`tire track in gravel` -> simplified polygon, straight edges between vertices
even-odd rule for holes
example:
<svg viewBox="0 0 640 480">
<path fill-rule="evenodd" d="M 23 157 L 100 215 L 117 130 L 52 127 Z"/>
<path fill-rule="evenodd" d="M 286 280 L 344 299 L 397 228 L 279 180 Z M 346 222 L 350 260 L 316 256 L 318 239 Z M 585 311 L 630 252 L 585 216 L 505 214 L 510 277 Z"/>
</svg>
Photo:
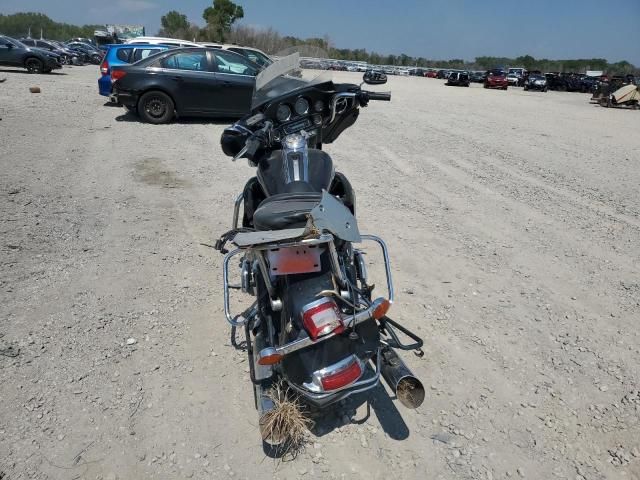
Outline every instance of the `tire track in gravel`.
<svg viewBox="0 0 640 480">
<path fill-rule="evenodd" d="M 374 170 L 378 177 L 386 179 L 394 175 L 393 170 L 402 177 L 386 182 L 392 190 L 397 184 L 399 187 L 395 195 L 387 192 L 379 192 L 382 198 L 380 202 L 376 202 L 379 215 L 384 215 L 383 201 L 388 200 L 389 205 L 395 205 L 399 207 L 394 214 L 397 218 L 410 217 L 416 225 L 419 221 L 420 215 L 408 215 L 404 212 L 406 204 L 412 204 L 412 209 L 424 212 L 434 207 L 433 195 L 442 200 L 436 206 L 446 205 L 446 209 L 460 210 L 465 213 L 478 204 L 485 206 L 486 203 L 507 203 L 512 210 L 518 211 L 518 215 L 506 217 L 502 216 L 492 220 L 492 228 L 488 229 L 469 215 L 457 215 L 464 226 L 459 228 L 451 225 L 458 225 L 450 219 L 449 224 L 450 230 L 444 234 L 452 241 L 451 234 L 455 232 L 455 241 L 462 237 L 465 244 L 473 244 L 473 237 L 469 237 L 466 232 L 474 231 L 479 236 L 485 235 L 490 237 L 499 231 L 503 242 L 505 233 L 509 232 L 516 245 L 519 238 L 518 234 L 513 229 L 513 225 L 517 224 L 520 218 L 528 218 L 535 215 L 550 224 L 553 236 L 559 235 L 559 238 L 577 248 L 579 244 L 573 235 L 561 233 L 563 229 L 563 225 L 555 219 L 550 223 L 548 218 L 530 205 L 524 204 L 519 200 L 505 195 L 502 191 L 493 189 L 495 184 L 482 181 L 489 177 L 484 177 L 480 174 L 473 175 L 470 171 L 474 166 L 459 165 L 460 152 L 452 149 L 445 154 L 434 158 L 427 154 L 419 156 L 414 156 L 405 153 L 407 146 L 400 141 L 390 141 L 387 146 L 378 148 L 379 154 L 372 154 L 371 158 L 388 167 Z M 541 364 L 547 364 L 545 376 L 539 378 L 538 384 L 547 390 L 547 379 L 557 376 L 556 367 L 549 363 L 548 352 L 556 350 L 556 339 L 542 344 L 535 342 L 535 348 L 537 360 L 531 362 L 539 368 Z M 558 415 L 560 410 L 564 410 L 562 416 L 571 415 L 573 410 L 565 407 L 551 397 L 545 403 L 536 407 L 544 407 L 537 411 L 547 414 Z M 593 388 L 593 383 L 589 373 L 582 373 L 576 377 L 576 372 L 568 373 L 573 376 L 573 383 L 576 387 L 571 388 L 571 392 L 587 391 Z M 608 361 L 603 358 L 602 353 L 596 351 L 601 348 L 596 345 L 590 348 L 596 348 L 594 361 L 588 362 L 595 367 L 595 361 L 607 363 L 611 366 L 617 366 L 625 354 L 620 351 L 613 355 L 607 350 Z M 522 348 L 506 349 L 504 343 L 499 344 L 483 342 L 495 351 L 496 346 L 500 345 L 497 356 L 517 356 L 525 352 Z M 452 332 L 461 339 L 463 345 L 468 345 L 474 341 L 472 337 L 447 323 L 441 332 Z M 463 365 L 482 365 L 483 361 L 483 354 L 480 350 L 476 356 L 466 351 Z M 523 265 L 528 264 L 529 274 L 522 278 L 528 277 L 539 268 L 528 259 L 535 250 L 530 250 L 519 256 Z M 403 273 L 418 275 L 424 262 L 414 259 L 414 263 L 402 266 Z M 571 404 L 575 407 L 581 404 L 580 422 L 588 423 L 589 414 L 584 412 L 584 399 L 571 399 Z M 554 307 L 558 306 L 558 299 L 554 288 L 550 286 L 546 293 Z M 547 272 L 554 277 L 555 287 L 559 286 L 557 278 L 565 272 L 563 266 L 559 265 L 557 271 Z M 451 341 L 438 337 L 435 341 L 441 345 L 441 349 L 451 348 Z M 629 388 L 633 388 L 634 370 L 622 375 L 626 383 L 632 382 Z M 536 377 L 535 371 L 526 369 L 518 376 L 530 379 Z M 592 322 L 592 333 L 598 335 L 604 333 L 595 325 L 602 326 L 602 322 Z M 363 164 L 361 157 L 354 158 L 358 164 L 352 169 L 357 171 L 366 166 L 366 159 Z M 585 325 L 581 323 L 573 323 L 572 329 L 579 333 L 584 330 Z M 613 257 L 620 266 L 627 260 L 620 254 Z M 527 428 L 537 428 L 539 419 L 532 418 Z M 508 317 L 499 323 L 499 327 L 509 329 Z M 571 435 L 574 439 L 586 434 L 578 429 Z M 598 438 L 597 434 L 591 438 L 595 445 L 602 443 L 603 438 Z M 480 265 L 484 262 L 485 254 L 479 258 L 470 260 Z M 509 180 L 515 183 L 527 179 L 521 175 Z M 364 139 L 352 138 L 345 140 L 355 145 Z M 465 197 L 460 194 L 461 189 L 472 191 L 472 195 Z M 620 326 L 627 326 L 627 319 L 623 318 L 615 322 Z M 557 441 L 561 441 L 568 433 L 561 431 L 556 437 Z M 552 237 L 547 241 L 557 249 L 557 240 Z M 575 281 L 576 277 L 572 272 L 566 275 L 567 280 Z M 455 359 L 449 358 L 448 366 L 454 369 Z M 473 328 L 479 329 L 477 322 L 467 322 Z M 607 252 L 601 252 L 596 248 L 598 255 L 607 258 Z M 456 266 L 456 261 L 447 260 L 453 270 Z M 513 399 L 514 395 L 506 394 L 503 399 Z M 593 245 L 584 248 L 593 254 Z M 593 299 L 593 305 L 597 306 L 601 299 Z M 429 227 L 434 223 L 433 217 L 429 217 Z M 615 333 L 616 328 L 612 327 L 608 329 L 610 333 Z M 485 335 L 490 338 L 491 332 L 485 329 Z M 489 316 L 488 320 L 493 322 L 497 319 Z M 540 261 L 539 264 L 548 264 L 549 262 Z M 544 326 L 548 322 L 543 322 L 538 327 Z M 398 193 L 404 198 L 400 201 Z M 508 217 L 509 223 L 503 223 Z M 611 304 L 606 310 L 615 306 Z M 525 327 L 525 331 L 529 330 L 533 333 L 529 328 Z M 522 396 L 527 397 L 523 390 Z M 552 425 L 554 420 L 548 420 Z M 560 328 L 567 328 L 567 324 Z M 565 392 L 561 392 L 564 399 Z M 515 325 L 524 325 L 522 322 Z M 535 277 L 540 277 L 539 272 Z M 564 359 L 569 362 L 569 357 Z M 425 160 L 429 167 L 425 166 Z M 392 169 L 392 172 L 384 171 Z M 604 288 L 609 287 L 605 283 Z M 495 323 L 492 327 L 498 327 Z M 505 377 L 504 381 L 509 382 Z"/>
</svg>

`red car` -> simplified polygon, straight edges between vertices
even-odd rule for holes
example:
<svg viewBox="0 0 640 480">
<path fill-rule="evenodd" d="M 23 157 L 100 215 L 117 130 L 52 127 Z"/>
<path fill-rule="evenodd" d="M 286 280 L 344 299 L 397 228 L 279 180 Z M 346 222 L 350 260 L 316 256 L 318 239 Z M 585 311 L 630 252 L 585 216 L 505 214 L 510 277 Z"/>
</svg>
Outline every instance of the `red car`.
<svg viewBox="0 0 640 480">
<path fill-rule="evenodd" d="M 507 90 L 509 84 L 507 78 L 504 74 L 489 73 L 487 77 L 484 82 L 484 88 L 500 89 Z"/>
<path fill-rule="evenodd" d="M 437 78 L 437 72 L 435 71 L 428 71 L 425 73 L 425 77 L 430 78 Z"/>
</svg>

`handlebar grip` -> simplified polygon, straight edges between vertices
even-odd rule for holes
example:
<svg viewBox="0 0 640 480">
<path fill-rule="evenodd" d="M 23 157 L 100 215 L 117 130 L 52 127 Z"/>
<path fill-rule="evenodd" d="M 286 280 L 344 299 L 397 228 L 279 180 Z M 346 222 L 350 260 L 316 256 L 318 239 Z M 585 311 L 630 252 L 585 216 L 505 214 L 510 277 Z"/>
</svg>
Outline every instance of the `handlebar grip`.
<svg viewBox="0 0 640 480">
<path fill-rule="evenodd" d="M 369 100 L 390 101 L 391 101 L 391 93 L 389 92 L 375 92 L 367 91 L 367 93 Z"/>
</svg>

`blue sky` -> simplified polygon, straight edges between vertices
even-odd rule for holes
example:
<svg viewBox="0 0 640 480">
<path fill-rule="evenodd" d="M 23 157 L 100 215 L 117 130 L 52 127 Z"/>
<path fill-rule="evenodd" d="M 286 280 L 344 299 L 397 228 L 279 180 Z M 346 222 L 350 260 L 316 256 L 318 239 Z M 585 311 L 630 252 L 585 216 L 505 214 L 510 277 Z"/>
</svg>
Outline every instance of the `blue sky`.
<svg viewBox="0 0 640 480">
<path fill-rule="evenodd" d="M 364 48 L 382 53 L 405 54 L 437 59 L 462 58 L 469 60 L 481 55 L 504 56 L 532 55 L 538 58 L 605 58 L 610 61 L 627 60 L 640 67 L 640 0 L 386 0 L 351 1 L 347 0 L 236 0 L 246 10 L 243 23 L 263 27 L 272 27 L 284 34 L 306 37 L 328 35 L 337 47 Z M 212 3 L 205 0 L 0 0 L 0 13 L 12 13 L 18 11 L 40 11 L 59 21 L 74 23 L 143 23 L 149 33 L 157 33 L 161 15 L 172 9 L 185 13 L 193 22 L 202 23 L 201 15 L 204 8 Z"/>
</svg>

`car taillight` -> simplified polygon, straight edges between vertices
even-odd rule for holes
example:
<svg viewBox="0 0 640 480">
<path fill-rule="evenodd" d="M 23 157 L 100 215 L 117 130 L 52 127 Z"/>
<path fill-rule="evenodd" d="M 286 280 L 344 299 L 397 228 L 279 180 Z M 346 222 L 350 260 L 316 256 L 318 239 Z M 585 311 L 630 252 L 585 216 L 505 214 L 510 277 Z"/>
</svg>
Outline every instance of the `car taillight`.
<svg viewBox="0 0 640 480">
<path fill-rule="evenodd" d="M 121 79 L 125 76 L 126 76 L 126 72 L 122 70 L 115 70 L 111 72 L 111 76 L 112 82 L 114 82 Z"/>
<path fill-rule="evenodd" d="M 314 341 L 318 338 L 333 332 L 339 333 L 343 331 L 344 327 L 339 310 L 335 302 L 329 298 L 323 298 L 304 307 L 302 313 L 302 318 L 303 324 L 310 336 Z"/>
<path fill-rule="evenodd" d="M 101 65 L 100 68 L 102 75 L 107 75 L 109 71 L 109 65 L 107 61 L 105 60 L 104 60 Z"/>
<path fill-rule="evenodd" d="M 354 357 L 352 362 L 344 368 L 334 373 L 331 373 L 321 378 L 322 387 L 326 391 L 335 390 L 346 386 L 356 381 L 362 374 L 362 367 L 355 357 Z"/>
</svg>

